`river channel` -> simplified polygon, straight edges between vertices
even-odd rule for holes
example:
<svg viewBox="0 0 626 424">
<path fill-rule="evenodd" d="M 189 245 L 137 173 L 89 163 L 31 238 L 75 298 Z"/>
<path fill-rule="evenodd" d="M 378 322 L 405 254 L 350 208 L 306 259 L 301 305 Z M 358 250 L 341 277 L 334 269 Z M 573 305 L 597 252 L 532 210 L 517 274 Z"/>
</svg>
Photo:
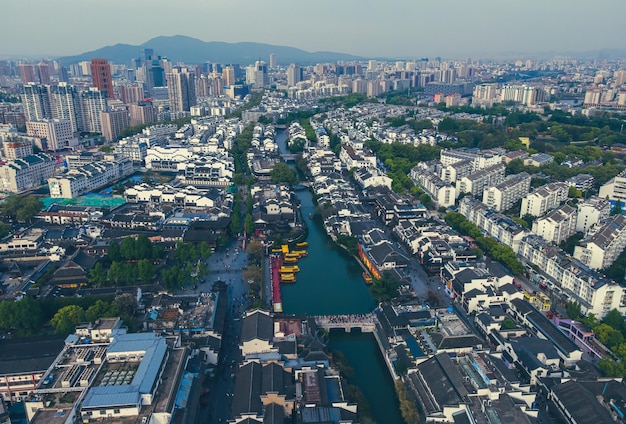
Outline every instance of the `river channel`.
<svg viewBox="0 0 626 424">
<path fill-rule="evenodd" d="M 301 213 L 308 226 L 308 256 L 298 262 L 301 271 L 297 273 L 297 282 L 293 284 L 285 284 L 281 286 L 284 313 L 303 313 L 311 315 L 359 314 L 371 312 L 375 305 L 364 282 L 360 265 L 342 249 L 338 248 L 324 230 L 321 220 L 317 217 L 309 218 L 315 211 L 312 192 L 299 190 L 296 194 L 300 201 Z M 386 367 L 384 359 L 372 334 L 364 333 L 346 333 L 342 331 L 330 331 L 330 348 L 341 351 L 354 372 L 354 376 L 350 378 L 350 383 L 358 386 L 369 403 L 372 414 L 377 423 L 403 423 L 394 389 L 394 383 Z M 286 152 L 286 132 L 280 129 L 275 136 L 281 151 Z"/>
</svg>

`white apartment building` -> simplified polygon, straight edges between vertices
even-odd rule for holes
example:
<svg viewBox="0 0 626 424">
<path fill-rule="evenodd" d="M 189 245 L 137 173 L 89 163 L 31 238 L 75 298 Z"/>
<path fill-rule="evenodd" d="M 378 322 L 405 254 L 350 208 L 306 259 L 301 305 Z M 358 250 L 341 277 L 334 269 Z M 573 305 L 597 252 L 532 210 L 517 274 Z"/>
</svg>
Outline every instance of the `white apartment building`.
<svg viewBox="0 0 626 424">
<path fill-rule="evenodd" d="M 45 139 L 46 145 L 42 146 L 42 150 L 56 150 L 74 147 L 78 145 L 78 140 L 75 136 L 72 127 L 72 122 L 68 119 L 45 119 L 37 121 L 26 121 L 27 131 L 27 135 Z"/>
<path fill-rule="evenodd" d="M 55 165 L 55 160 L 53 156 L 42 153 L 38 153 L 10 161 L 0 167 L 0 190 L 8 192 L 19 193 L 41 186 L 53 173 Z"/>
<path fill-rule="evenodd" d="M 449 165 L 442 168 L 440 178 L 444 181 L 449 183 L 453 183 L 462 178 L 471 175 L 474 170 L 474 165 L 473 161 L 468 159 L 469 160 L 463 160 Z"/>
<path fill-rule="evenodd" d="M 537 219 L 533 222 L 532 232 L 557 245 L 575 233 L 576 215 L 576 209 L 566 204 L 556 208 L 551 211 L 544 217 Z"/>
<path fill-rule="evenodd" d="M 446 167 L 455 163 L 466 160 L 471 160 L 473 164 L 473 169 L 474 171 L 496 165 L 501 163 L 504 150 L 500 149 L 496 149 L 479 151 L 474 151 L 466 149 L 454 149 L 450 150 L 442 150 L 440 154 L 440 160 L 443 166 Z"/>
<path fill-rule="evenodd" d="M 508 217 L 501 214 L 495 213 L 483 203 L 470 197 L 465 197 L 459 201 L 459 212 L 465 216 L 470 221 L 501 243 L 510 247 L 516 252 L 522 239 L 531 233 L 519 224 L 518 224 Z"/>
<path fill-rule="evenodd" d="M 33 148 L 31 143 L 27 141 L 15 140 L 17 141 L 4 141 L 3 146 L 4 158 L 9 160 L 13 160 L 27 156 L 32 155 L 33 153 Z"/>
<path fill-rule="evenodd" d="M 623 287 L 609 280 L 602 275 L 592 270 L 580 261 L 578 261 L 556 247 L 547 245 L 547 241 L 537 236 L 528 236 L 522 240 L 517 253 L 528 261 L 541 269 L 544 274 L 553 280 L 560 289 L 574 301 L 578 302 L 581 306 L 581 310 L 583 314 L 592 313 L 601 319 L 609 310 L 616 309 L 623 313 L 626 312 L 626 295 Z"/>
<path fill-rule="evenodd" d="M 482 198 L 485 188 L 495 186 L 504 181 L 505 175 L 505 166 L 501 164 L 497 164 L 477 171 L 458 180 L 456 186 L 456 195 L 458 196 L 462 193 L 470 193 L 477 198 Z"/>
<path fill-rule="evenodd" d="M 425 191 L 431 198 L 435 202 L 440 206 L 446 207 L 454 205 L 456 197 L 456 192 L 454 187 L 449 183 L 444 182 L 438 175 L 425 169 L 419 167 L 419 165 L 413 168 L 410 173 L 409 176 L 413 182 Z"/>
<path fill-rule="evenodd" d="M 600 223 L 596 231 L 581 241 L 579 245 L 575 248 L 574 257 L 578 259 L 583 263 L 594 269 L 604 269 L 610 266 L 620 254 L 626 246 L 626 218 L 622 215 L 615 215 Z"/>
<path fill-rule="evenodd" d="M 79 196 L 86 192 L 92 191 L 105 186 L 114 181 L 129 175 L 133 173 L 132 161 L 127 158 L 118 158 L 114 161 L 94 162 L 86 165 L 80 168 L 70 170 L 66 174 L 48 179 L 48 183 L 50 190 L 50 196 L 53 198 L 74 198 Z"/>
<path fill-rule="evenodd" d="M 460 201 L 459 210 L 467 219 L 503 244 L 510 247 L 520 256 L 530 263 L 535 265 L 573 300 L 580 304 L 583 313 L 591 312 L 602 318 L 610 309 L 616 309 L 626 313 L 626 295 L 624 288 L 591 269 L 580 261 L 573 258 L 543 238 L 529 232 L 504 215 L 494 213 L 482 203 L 474 199 L 466 197 Z"/>
<path fill-rule="evenodd" d="M 557 206 L 563 201 L 567 200 L 570 185 L 562 182 L 553 182 L 536 189 L 523 198 L 521 203 L 520 218 L 527 214 L 537 217 L 541 216 L 551 209 Z"/>
<path fill-rule="evenodd" d="M 613 201 L 621 201 L 622 205 L 626 204 L 626 169 L 609 181 L 600 187 L 599 193 L 599 197 Z"/>
<path fill-rule="evenodd" d="M 530 189 L 531 177 L 528 173 L 522 171 L 522 173 L 508 176 L 503 182 L 493 187 L 490 187 L 485 190 L 483 194 L 483 202 L 490 208 L 499 212 L 510 209 L 517 201 L 527 195 Z"/>
<path fill-rule="evenodd" d="M 577 210 L 576 231 L 586 234 L 598 223 L 610 216 L 611 206 L 610 201 L 597 196 L 593 196 L 587 199 L 580 199 L 577 205 Z"/>
<path fill-rule="evenodd" d="M 147 155 L 148 147 L 145 142 L 134 139 L 120 141 L 115 147 L 115 153 L 121 155 L 130 159 L 135 162 L 143 162 Z"/>
</svg>

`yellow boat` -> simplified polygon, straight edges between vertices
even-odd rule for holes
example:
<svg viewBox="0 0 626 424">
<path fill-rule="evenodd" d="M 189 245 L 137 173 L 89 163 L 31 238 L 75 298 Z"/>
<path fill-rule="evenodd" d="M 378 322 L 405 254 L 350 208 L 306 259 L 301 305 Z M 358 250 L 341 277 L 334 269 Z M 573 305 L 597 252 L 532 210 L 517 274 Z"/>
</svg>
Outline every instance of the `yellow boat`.
<svg viewBox="0 0 626 424">
<path fill-rule="evenodd" d="M 287 245 L 283 245 L 281 246 L 282 252 L 282 253 L 286 254 L 289 253 L 289 246 Z"/>
<path fill-rule="evenodd" d="M 284 263 L 289 264 L 297 264 L 298 262 L 298 258 L 296 257 L 285 257 L 283 261 Z"/>
<path fill-rule="evenodd" d="M 295 274 L 291 273 L 281 273 L 280 276 L 280 282 L 284 282 L 282 283 L 289 282 L 294 282 L 296 281 Z"/>
<path fill-rule="evenodd" d="M 300 248 L 304 248 L 308 247 L 308 242 L 305 241 L 303 242 L 296 243 L 296 247 Z"/>
<path fill-rule="evenodd" d="M 296 265 L 294 266 L 281 266 L 279 272 L 284 273 L 290 273 L 299 272 L 300 270 L 298 266 Z"/>
<path fill-rule="evenodd" d="M 273 253 L 282 253 L 282 249 L 280 248 L 275 248 L 270 251 Z"/>
<path fill-rule="evenodd" d="M 300 257 L 307 256 L 307 251 L 305 250 L 297 250 L 299 251 L 294 251 L 291 253 L 296 254 Z"/>
</svg>

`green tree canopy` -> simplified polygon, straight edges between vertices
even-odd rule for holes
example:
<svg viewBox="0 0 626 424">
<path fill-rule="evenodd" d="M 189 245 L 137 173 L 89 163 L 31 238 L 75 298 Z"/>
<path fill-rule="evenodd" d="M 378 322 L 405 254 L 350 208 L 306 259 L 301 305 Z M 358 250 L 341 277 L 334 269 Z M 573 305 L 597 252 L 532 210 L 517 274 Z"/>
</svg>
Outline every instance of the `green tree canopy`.
<svg viewBox="0 0 626 424">
<path fill-rule="evenodd" d="M 55 330 L 55 333 L 60 334 L 73 333 L 77 324 L 85 321 L 86 317 L 84 309 L 77 305 L 68 305 L 58 310 L 51 320 L 51 323 Z"/>
<path fill-rule="evenodd" d="M 384 273 L 380 279 L 374 279 L 373 283 L 370 287 L 370 293 L 374 299 L 378 302 L 382 302 L 389 301 L 397 296 L 398 292 L 399 283 L 392 275 L 388 273 Z"/>
<path fill-rule="evenodd" d="M 283 162 L 279 162 L 274 165 L 271 171 L 271 178 L 272 182 L 276 184 L 285 183 L 289 185 L 296 185 L 298 182 L 296 171 Z"/>
<path fill-rule="evenodd" d="M 26 196 L 10 195 L 0 206 L 0 212 L 5 217 L 22 222 L 28 222 L 38 213 L 43 209 L 43 204 L 38 197 L 31 195 Z"/>
</svg>

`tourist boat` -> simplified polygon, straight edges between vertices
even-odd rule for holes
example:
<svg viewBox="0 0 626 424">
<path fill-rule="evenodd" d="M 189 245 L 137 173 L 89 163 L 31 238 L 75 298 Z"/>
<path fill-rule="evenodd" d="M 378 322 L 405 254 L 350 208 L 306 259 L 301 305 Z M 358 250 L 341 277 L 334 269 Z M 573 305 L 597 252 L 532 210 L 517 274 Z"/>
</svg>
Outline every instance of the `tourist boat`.
<svg viewBox="0 0 626 424">
<path fill-rule="evenodd" d="M 298 262 L 298 258 L 296 257 L 285 257 L 283 260 L 284 263 L 287 264 L 297 264 Z"/>
<path fill-rule="evenodd" d="M 295 274 L 291 273 L 281 273 L 280 276 L 280 282 L 283 283 L 293 283 L 296 281 Z"/>
<path fill-rule="evenodd" d="M 297 251 L 292 251 L 292 253 L 298 255 L 298 257 L 308 256 L 306 250 L 299 250 Z"/>
<path fill-rule="evenodd" d="M 282 273 L 290 273 L 299 272 L 300 270 L 300 268 L 296 265 L 292 266 L 281 266 L 279 271 Z"/>
<path fill-rule="evenodd" d="M 308 242 L 305 241 L 303 242 L 296 243 L 296 247 L 299 248 L 304 248 L 308 247 Z"/>
<path fill-rule="evenodd" d="M 286 259 L 299 259 L 300 255 L 295 253 L 288 253 L 284 255 L 285 260 Z"/>
<path fill-rule="evenodd" d="M 280 248 L 274 248 L 270 251 L 273 253 L 282 253 L 282 249 Z"/>
<path fill-rule="evenodd" d="M 366 284 L 371 284 L 373 283 L 373 279 L 368 272 L 363 272 L 362 275 L 363 279 L 364 279 Z"/>
</svg>

